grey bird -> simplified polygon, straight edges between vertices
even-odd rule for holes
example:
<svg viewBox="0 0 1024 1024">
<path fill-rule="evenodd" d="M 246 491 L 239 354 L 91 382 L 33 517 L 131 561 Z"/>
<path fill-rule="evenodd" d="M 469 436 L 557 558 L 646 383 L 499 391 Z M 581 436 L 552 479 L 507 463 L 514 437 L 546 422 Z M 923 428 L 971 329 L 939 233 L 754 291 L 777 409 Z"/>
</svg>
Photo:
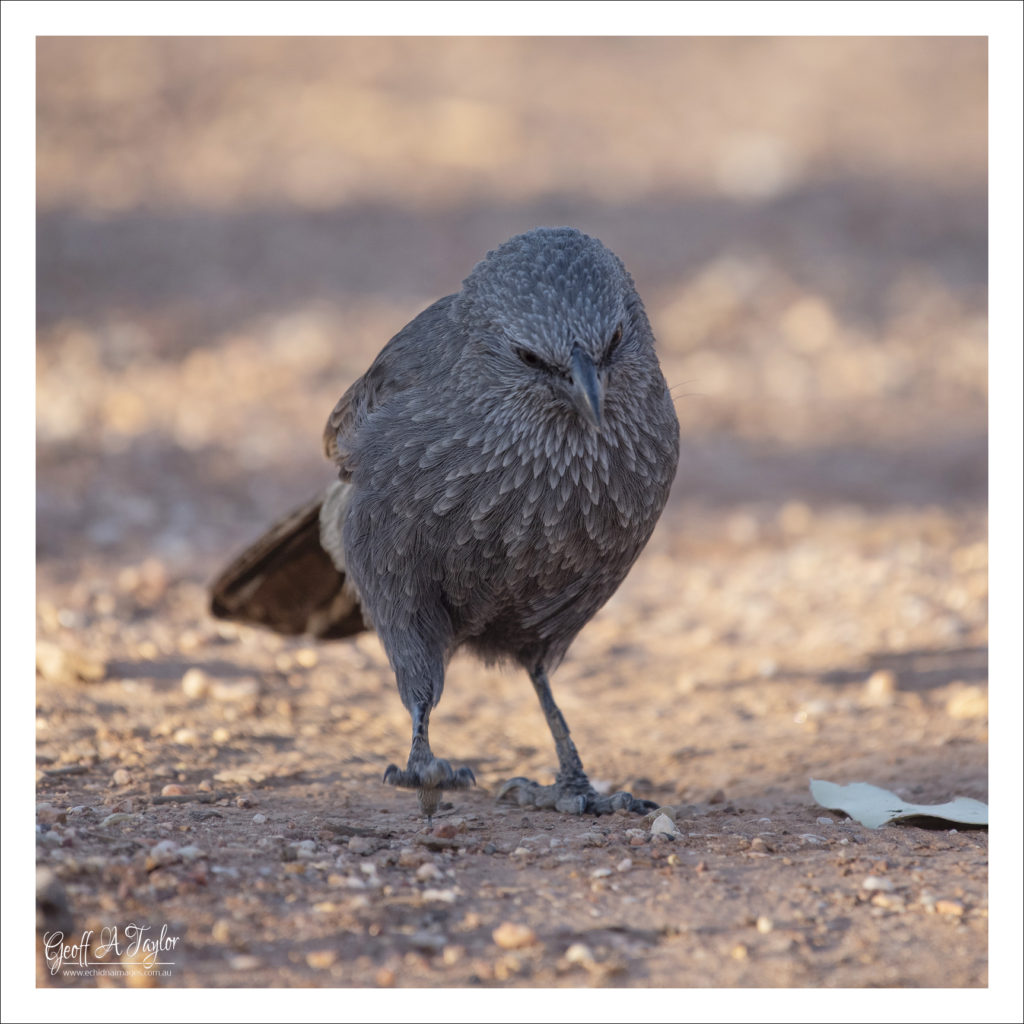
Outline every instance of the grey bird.
<svg viewBox="0 0 1024 1024">
<path fill-rule="evenodd" d="M 384 645 L 413 726 L 407 767 L 388 766 L 383 782 L 417 790 L 421 809 L 429 819 L 445 790 L 468 788 L 476 781 L 471 770 L 433 756 L 428 739 L 429 716 L 441 698 L 447 662 L 458 648 L 469 648 L 489 663 L 509 660 L 527 669 L 554 740 L 560 766 L 553 786 L 515 777 L 500 788 L 499 799 L 576 814 L 647 810 L 656 805 L 625 792 L 601 796 L 591 786 L 548 681 L 578 633 L 621 583 L 650 536 L 666 502 L 678 461 L 678 423 L 643 305 L 623 264 L 603 243 L 572 228 L 538 228 L 510 239 L 476 265 L 457 293 L 437 300 L 390 340 L 364 375 L 347 390 L 330 415 L 324 434 L 325 452 L 337 465 L 339 480 L 245 551 L 212 585 L 212 614 L 289 633 L 336 639 L 373 627 Z"/>
</svg>

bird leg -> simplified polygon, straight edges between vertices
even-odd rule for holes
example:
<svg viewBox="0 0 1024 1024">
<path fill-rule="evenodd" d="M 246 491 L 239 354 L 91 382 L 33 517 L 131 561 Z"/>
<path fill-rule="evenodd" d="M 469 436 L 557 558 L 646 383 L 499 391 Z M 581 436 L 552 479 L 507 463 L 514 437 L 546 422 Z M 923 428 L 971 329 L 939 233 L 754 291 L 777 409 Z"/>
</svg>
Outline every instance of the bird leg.
<svg viewBox="0 0 1024 1024">
<path fill-rule="evenodd" d="M 549 808 L 572 814 L 609 814 L 619 809 L 640 813 L 645 813 L 658 807 L 654 802 L 633 797 L 629 792 L 621 791 L 607 797 L 597 793 L 589 782 L 563 716 L 554 701 L 546 671 L 539 665 L 529 675 L 539 699 L 556 746 L 559 768 L 555 784 L 544 786 L 522 777 L 511 778 L 500 787 L 497 800 L 510 799 L 522 806 Z"/>
<path fill-rule="evenodd" d="M 430 749 L 428 734 L 428 722 L 431 708 L 429 702 L 421 701 L 412 706 L 413 735 L 411 748 L 406 769 L 402 770 L 396 765 L 390 764 L 384 773 L 383 782 L 400 787 L 417 789 L 418 800 L 422 812 L 429 821 L 437 809 L 442 791 L 448 789 L 465 789 L 475 784 L 475 776 L 469 767 L 453 768 L 447 760 L 435 758 Z"/>
</svg>

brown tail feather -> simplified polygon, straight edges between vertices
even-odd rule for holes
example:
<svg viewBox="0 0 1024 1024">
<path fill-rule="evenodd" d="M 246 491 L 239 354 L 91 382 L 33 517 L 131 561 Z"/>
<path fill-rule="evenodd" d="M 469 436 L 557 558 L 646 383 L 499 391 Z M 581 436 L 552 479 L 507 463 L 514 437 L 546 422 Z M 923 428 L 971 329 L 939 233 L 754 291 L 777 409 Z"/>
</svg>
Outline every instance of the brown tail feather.
<svg viewBox="0 0 1024 1024">
<path fill-rule="evenodd" d="M 346 576 L 335 565 L 320 541 L 320 510 L 324 498 L 318 498 L 282 520 L 232 562 L 211 585 L 211 611 L 214 616 L 269 628 L 280 633 L 291 635 L 307 633 L 321 639 L 333 639 L 352 635 L 368 628 L 355 597 L 345 584 Z"/>
</svg>

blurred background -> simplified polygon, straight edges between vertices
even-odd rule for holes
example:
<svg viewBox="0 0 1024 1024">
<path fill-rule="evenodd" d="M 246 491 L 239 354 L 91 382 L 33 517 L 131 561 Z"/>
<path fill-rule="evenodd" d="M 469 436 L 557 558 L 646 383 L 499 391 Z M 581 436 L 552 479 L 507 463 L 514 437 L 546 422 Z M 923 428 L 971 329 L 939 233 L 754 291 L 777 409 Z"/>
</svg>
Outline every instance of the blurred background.
<svg viewBox="0 0 1024 1024">
<path fill-rule="evenodd" d="M 786 671 L 836 674 L 841 682 L 897 658 L 904 688 L 934 688 L 984 679 L 987 636 L 986 403 L 987 40 L 975 38 L 39 38 L 38 43 L 38 152 L 37 532 L 40 636 L 126 658 L 131 676 L 178 672 L 182 650 L 219 637 L 206 614 L 204 586 L 226 558 L 332 478 L 319 441 L 328 410 L 392 335 L 430 302 L 455 290 L 477 260 L 509 236 L 538 225 L 571 224 L 600 238 L 625 260 L 647 305 L 682 426 L 682 455 L 673 497 L 647 554 L 598 623 L 580 638 L 581 659 L 640 648 L 686 694 L 704 682 L 726 685 Z"/>
<path fill-rule="evenodd" d="M 681 420 L 684 448 L 675 499 L 696 511 L 844 502 L 860 506 L 981 503 L 986 487 L 986 40 L 982 38 L 42 38 L 38 42 L 38 538 L 41 565 L 56 572 L 84 559 L 202 561 L 314 490 L 330 475 L 318 441 L 328 410 L 389 337 L 434 298 L 451 293 L 485 251 L 533 225 L 571 224 L 597 236 L 623 257 L 648 307 Z"/>
</svg>

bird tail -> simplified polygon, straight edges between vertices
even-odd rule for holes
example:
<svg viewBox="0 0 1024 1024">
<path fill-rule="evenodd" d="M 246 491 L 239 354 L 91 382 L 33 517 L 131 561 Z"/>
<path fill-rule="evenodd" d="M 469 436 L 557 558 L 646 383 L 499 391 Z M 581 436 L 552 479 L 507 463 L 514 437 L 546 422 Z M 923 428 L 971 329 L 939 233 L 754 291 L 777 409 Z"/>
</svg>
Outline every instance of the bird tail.
<svg viewBox="0 0 1024 1024">
<path fill-rule="evenodd" d="M 210 585 L 210 611 L 216 617 L 264 627 L 286 635 L 308 634 L 321 639 L 343 638 L 369 628 L 345 571 L 340 531 L 351 490 L 347 484 L 337 483 L 322 496 L 291 513 L 240 554 Z"/>
</svg>

